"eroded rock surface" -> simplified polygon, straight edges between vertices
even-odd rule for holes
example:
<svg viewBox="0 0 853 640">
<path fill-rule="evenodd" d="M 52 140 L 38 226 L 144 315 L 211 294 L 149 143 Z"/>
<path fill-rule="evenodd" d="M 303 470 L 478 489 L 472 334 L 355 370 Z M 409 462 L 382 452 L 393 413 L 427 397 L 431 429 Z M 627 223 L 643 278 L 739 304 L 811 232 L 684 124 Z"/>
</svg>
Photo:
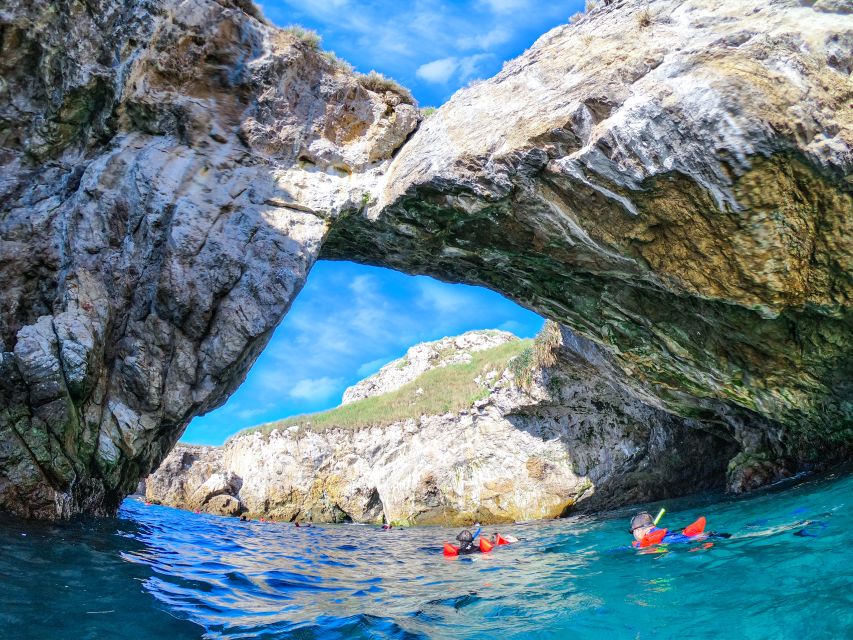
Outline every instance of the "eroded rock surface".
<svg viewBox="0 0 853 640">
<path fill-rule="evenodd" d="M 192 417 L 218 405 L 236 388 L 302 286 L 333 217 L 360 206 L 366 187 L 417 124 L 417 110 L 394 93 L 374 93 L 308 43 L 259 21 L 250 2 L 186 0 L 33 3 L 13 0 L 0 7 L 0 162 L 0 291 L 0 508 L 33 517 L 64 517 L 77 512 L 112 513 L 138 480 L 164 457 Z"/>
<path fill-rule="evenodd" d="M 848 456 L 853 438 L 853 177 L 853 80 L 853 17 L 841 2 L 662 0 L 655 2 L 614 2 L 572 24 L 554 29 L 492 79 L 462 90 L 425 122 L 394 159 L 382 191 L 363 215 L 350 217 L 334 228 L 321 254 L 489 286 L 558 321 L 601 346 L 600 358 L 648 400 L 679 414 L 719 422 L 740 441 L 745 453 L 731 470 L 734 477 L 767 475 L 739 467 L 764 461 L 778 470 Z"/>
<path fill-rule="evenodd" d="M 853 426 L 853 208 L 851 176 L 853 133 L 853 17 L 846 2 L 779 0 L 621 0 L 550 32 L 494 78 L 463 90 L 419 127 L 417 111 L 398 92 L 370 92 L 358 78 L 308 43 L 264 24 L 246 0 L 93 0 L 86 3 L 9 0 L 0 9 L 0 417 L 0 508 L 36 518 L 114 512 L 123 496 L 164 457 L 192 417 L 216 407 L 236 388 L 299 290 L 317 256 L 350 259 L 492 287 L 574 330 L 607 378 L 621 378 L 642 402 L 718 426 L 741 450 L 730 470 L 731 488 L 749 488 L 807 464 L 849 457 Z"/>
<path fill-rule="evenodd" d="M 489 394 L 462 411 L 358 428 L 344 425 L 318 429 L 309 423 L 234 436 L 221 448 L 205 448 L 206 455 L 196 456 L 193 448 L 180 444 L 148 481 L 147 498 L 182 508 L 200 509 L 194 495 L 212 479 L 231 473 L 240 478 L 239 491 L 232 494 L 251 516 L 284 520 L 447 525 L 503 522 L 560 516 L 571 509 L 599 509 L 642 500 L 660 499 L 706 488 L 723 488 L 727 462 L 738 446 L 709 425 L 676 417 L 637 400 L 626 387 L 601 375 L 582 355 L 573 350 L 570 333 L 563 331 L 549 348 L 548 367 L 535 366 L 521 376 L 514 368 L 473 372 Z M 460 362 L 488 342 L 508 340 L 503 332 L 476 332 L 417 346 L 384 369 L 410 366 L 417 355 L 442 353 L 424 371 Z M 418 393 L 417 377 L 404 389 Z"/>
<path fill-rule="evenodd" d="M 180 444 L 173 449 L 159 467 L 158 472 L 149 476 L 145 483 L 145 496 L 147 501 L 197 511 L 202 511 L 219 515 L 238 515 L 242 508 L 236 496 L 240 490 L 243 481 L 235 474 L 227 470 L 223 462 L 222 450 L 214 447 Z"/>
</svg>

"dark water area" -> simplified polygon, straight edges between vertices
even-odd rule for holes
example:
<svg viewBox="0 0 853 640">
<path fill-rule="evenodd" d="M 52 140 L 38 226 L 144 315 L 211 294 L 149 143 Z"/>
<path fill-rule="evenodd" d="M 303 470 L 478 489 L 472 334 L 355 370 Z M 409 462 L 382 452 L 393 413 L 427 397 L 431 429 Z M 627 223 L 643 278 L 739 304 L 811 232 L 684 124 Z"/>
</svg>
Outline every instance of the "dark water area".
<svg viewBox="0 0 853 640">
<path fill-rule="evenodd" d="M 489 553 L 452 559 L 441 556 L 441 542 L 452 539 L 456 531 L 428 527 L 384 532 L 375 527 L 340 525 L 305 528 L 200 515 L 127 499 L 117 518 L 48 525 L 0 518 L 0 637 L 18 639 L 288 638 L 301 639 L 416 638 L 608 638 L 691 638 L 853 638 L 853 516 L 849 511 L 853 476 L 830 474 L 740 498 L 713 495 L 668 502 L 664 524 L 675 528 L 705 514 L 709 529 L 733 534 L 730 539 L 667 546 L 639 552 L 630 548 L 627 527 L 632 508 L 598 517 L 491 527 L 521 539 Z"/>
</svg>

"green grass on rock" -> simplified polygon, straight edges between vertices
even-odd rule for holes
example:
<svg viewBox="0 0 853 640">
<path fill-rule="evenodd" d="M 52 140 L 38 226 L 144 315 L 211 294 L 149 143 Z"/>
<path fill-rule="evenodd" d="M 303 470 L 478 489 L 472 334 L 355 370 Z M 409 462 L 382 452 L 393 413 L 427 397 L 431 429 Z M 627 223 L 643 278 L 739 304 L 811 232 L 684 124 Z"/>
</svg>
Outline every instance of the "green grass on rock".
<svg viewBox="0 0 853 640">
<path fill-rule="evenodd" d="M 267 434 L 276 429 L 282 430 L 292 426 L 319 432 L 334 428 L 358 429 L 373 426 L 382 426 L 409 419 L 416 419 L 424 415 L 439 415 L 451 412 L 457 412 L 471 407 L 473 403 L 490 395 L 489 385 L 482 378 L 479 384 L 475 379 L 495 370 L 499 377 L 512 359 L 531 347 L 533 340 L 515 340 L 490 349 L 472 353 L 472 362 L 449 365 L 429 370 L 416 379 L 397 390 L 378 396 L 368 398 L 319 413 L 297 416 L 247 429 L 239 433 L 234 438 L 256 432 Z"/>
</svg>

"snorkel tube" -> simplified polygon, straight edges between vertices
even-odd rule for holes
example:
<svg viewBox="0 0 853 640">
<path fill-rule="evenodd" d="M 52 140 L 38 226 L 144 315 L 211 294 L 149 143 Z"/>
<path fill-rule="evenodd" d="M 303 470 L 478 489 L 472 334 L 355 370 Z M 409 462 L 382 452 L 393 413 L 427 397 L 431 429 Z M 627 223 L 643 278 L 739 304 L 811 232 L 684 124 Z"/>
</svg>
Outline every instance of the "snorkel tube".
<svg viewBox="0 0 853 640">
<path fill-rule="evenodd" d="M 653 521 L 654 526 L 655 525 L 656 527 L 666 512 L 666 508 L 661 508 L 659 512 Z"/>
</svg>

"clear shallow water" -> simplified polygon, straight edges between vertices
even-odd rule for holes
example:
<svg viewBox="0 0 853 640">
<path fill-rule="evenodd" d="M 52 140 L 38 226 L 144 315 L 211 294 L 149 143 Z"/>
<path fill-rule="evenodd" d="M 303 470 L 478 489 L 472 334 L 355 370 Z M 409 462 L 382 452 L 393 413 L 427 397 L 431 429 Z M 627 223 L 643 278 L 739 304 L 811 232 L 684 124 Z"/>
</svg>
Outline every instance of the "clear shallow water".
<svg viewBox="0 0 853 640">
<path fill-rule="evenodd" d="M 457 532 L 429 527 L 387 532 L 368 527 L 342 525 L 299 529 L 283 524 L 247 523 L 126 501 L 117 519 L 45 525 L 0 519 L 0 634 L 4 638 L 128 638 L 495 638 L 640 638 L 853 638 L 853 515 L 849 510 L 853 475 L 806 480 L 784 489 L 736 499 L 713 495 L 668 503 L 665 523 L 685 525 L 704 513 L 711 529 L 734 534 L 706 549 L 700 544 L 674 545 L 661 552 L 639 553 L 628 548 L 627 520 L 632 508 L 597 518 L 532 523 L 498 528 L 523 540 L 486 555 L 447 560 L 440 553 L 441 543 Z"/>
</svg>

